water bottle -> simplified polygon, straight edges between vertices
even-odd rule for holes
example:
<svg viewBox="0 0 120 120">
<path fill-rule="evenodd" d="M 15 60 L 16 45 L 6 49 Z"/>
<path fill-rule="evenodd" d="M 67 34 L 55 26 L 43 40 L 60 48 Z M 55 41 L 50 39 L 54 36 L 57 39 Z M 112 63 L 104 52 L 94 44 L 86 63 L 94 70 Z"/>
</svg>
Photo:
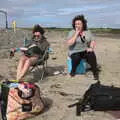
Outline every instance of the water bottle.
<svg viewBox="0 0 120 120">
<path fill-rule="evenodd" d="M 12 51 L 10 51 L 10 56 L 9 54 L 10 58 L 14 57 L 14 52 Z"/>
</svg>

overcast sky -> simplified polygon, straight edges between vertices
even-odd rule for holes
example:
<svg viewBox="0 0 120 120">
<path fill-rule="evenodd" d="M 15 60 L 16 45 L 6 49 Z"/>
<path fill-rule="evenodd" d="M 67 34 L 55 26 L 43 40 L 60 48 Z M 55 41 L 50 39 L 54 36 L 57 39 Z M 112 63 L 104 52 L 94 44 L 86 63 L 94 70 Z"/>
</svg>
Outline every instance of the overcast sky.
<svg viewBox="0 0 120 120">
<path fill-rule="evenodd" d="M 16 20 L 17 26 L 22 27 L 30 27 L 37 23 L 40 24 L 45 27 L 71 27 L 71 23 L 72 19 L 75 15 L 84 14 L 88 22 L 88 27 L 105 27 L 116 28 L 120 28 L 120 0 L 0 0 L 0 10 L 2 10 L 7 11 L 8 15 L 9 26 L 11 26 L 11 24 L 12 20 Z M 5 19 L 3 14 L 1 12 L 0 14 L 0 26 L 2 26 L 5 24 L 4 19 Z"/>
</svg>

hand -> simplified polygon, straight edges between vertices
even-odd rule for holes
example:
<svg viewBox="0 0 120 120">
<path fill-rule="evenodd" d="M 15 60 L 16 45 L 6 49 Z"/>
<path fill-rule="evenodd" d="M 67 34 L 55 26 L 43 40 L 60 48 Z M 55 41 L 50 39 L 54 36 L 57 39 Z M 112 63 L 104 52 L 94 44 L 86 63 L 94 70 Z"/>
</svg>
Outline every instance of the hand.
<svg viewBox="0 0 120 120">
<path fill-rule="evenodd" d="M 93 52 L 93 49 L 91 48 L 87 48 L 87 52 Z"/>
<path fill-rule="evenodd" d="M 77 27 L 76 29 L 76 35 L 79 36 L 80 35 L 80 31 Z"/>
</svg>

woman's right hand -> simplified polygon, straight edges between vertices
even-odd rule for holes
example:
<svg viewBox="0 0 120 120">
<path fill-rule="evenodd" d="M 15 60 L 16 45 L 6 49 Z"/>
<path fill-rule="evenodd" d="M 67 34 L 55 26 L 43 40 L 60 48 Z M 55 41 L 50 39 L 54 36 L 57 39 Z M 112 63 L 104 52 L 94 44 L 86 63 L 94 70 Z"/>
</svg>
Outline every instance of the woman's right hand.
<svg viewBox="0 0 120 120">
<path fill-rule="evenodd" d="M 79 36 L 80 32 L 78 29 L 77 27 L 75 30 L 75 32 L 70 39 L 69 38 L 67 42 L 69 46 L 74 44 L 75 43 L 78 36 Z"/>
<path fill-rule="evenodd" d="M 75 33 L 78 37 L 80 33 L 80 32 L 78 28 L 76 28 Z"/>
</svg>

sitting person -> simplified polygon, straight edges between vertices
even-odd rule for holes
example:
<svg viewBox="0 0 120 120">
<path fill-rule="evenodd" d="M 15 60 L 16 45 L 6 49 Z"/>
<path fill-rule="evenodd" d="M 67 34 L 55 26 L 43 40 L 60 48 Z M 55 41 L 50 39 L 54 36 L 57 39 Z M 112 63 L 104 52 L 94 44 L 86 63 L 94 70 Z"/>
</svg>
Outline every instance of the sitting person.
<svg viewBox="0 0 120 120">
<path fill-rule="evenodd" d="M 18 65 L 17 70 L 17 74 L 16 79 L 19 81 L 21 81 L 24 76 L 30 67 L 30 66 L 34 65 L 37 61 L 38 59 L 42 58 L 42 56 L 47 48 L 49 48 L 49 44 L 45 37 L 44 36 L 44 29 L 39 25 L 35 25 L 33 29 L 33 36 L 31 41 L 28 45 L 27 44 L 25 48 L 21 48 L 20 47 L 21 51 L 23 51 L 23 54 L 20 59 Z"/>
<path fill-rule="evenodd" d="M 86 59 L 87 63 L 90 64 L 92 72 L 93 72 L 93 75 L 96 81 L 97 80 L 99 79 L 99 75 L 98 71 L 97 64 L 96 56 L 94 52 L 94 48 L 96 47 L 96 44 L 93 38 L 92 33 L 88 30 L 87 29 L 87 22 L 85 18 L 84 19 L 84 15 L 77 15 L 79 16 L 75 16 L 72 21 L 73 30 L 69 32 L 69 33 L 67 41 L 68 46 L 69 50 L 69 56 L 71 57 L 72 61 L 72 69 L 70 73 L 71 77 L 75 76 L 76 69 L 79 64 L 81 59 Z"/>
</svg>

